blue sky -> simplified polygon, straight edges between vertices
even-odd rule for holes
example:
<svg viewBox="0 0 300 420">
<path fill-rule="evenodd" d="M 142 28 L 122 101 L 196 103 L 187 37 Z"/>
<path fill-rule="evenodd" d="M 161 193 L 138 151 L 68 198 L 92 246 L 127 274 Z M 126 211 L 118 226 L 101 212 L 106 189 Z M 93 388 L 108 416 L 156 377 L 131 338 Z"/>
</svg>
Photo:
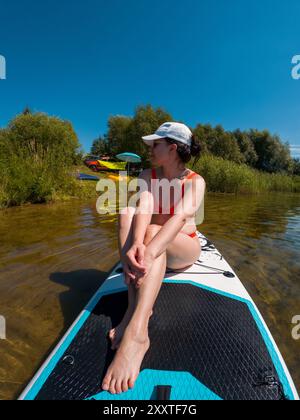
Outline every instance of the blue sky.
<svg viewBox="0 0 300 420">
<path fill-rule="evenodd" d="M 292 56 L 300 54 L 300 0 L 181 0 L 87 0 L 83 2 L 60 0 L 0 1 L 0 54 L 6 58 L 7 80 L 0 80 L 0 127 L 5 126 L 10 119 L 27 105 L 34 110 L 46 112 L 71 121 L 85 149 L 89 150 L 92 140 L 107 131 L 107 120 L 110 115 L 133 115 L 136 106 L 151 103 L 154 107 L 162 106 L 173 115 L 174 120 L 180 120 L 193 127 L 198 123 L 222 124 L 226 129 L 266 128 L 294 146 L 293 155 L 300 157 L 300 80 L 291 78 Z"/>
</svg>

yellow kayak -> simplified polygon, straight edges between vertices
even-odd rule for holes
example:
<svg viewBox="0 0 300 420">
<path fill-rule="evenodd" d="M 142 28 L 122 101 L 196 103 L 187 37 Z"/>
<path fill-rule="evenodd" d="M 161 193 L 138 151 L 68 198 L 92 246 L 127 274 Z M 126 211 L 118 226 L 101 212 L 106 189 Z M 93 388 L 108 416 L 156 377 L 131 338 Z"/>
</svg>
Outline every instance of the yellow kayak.
<svg viewBox="0 0 300 420">
<path fill-rule="evenodd" d="M 109 178 L 117 181 L 121 181 L 126 180 L 127 177 L 126 176 L 124 177 L 117 174 L 109 174 L 108 176 Z"/>
<path fill-rule="evenodd" d="M 111 162 L 99 160 L 98 161 L 100 165 L 105 167 L 109 169 L 117 170 L 121 171 L 125 171 L 126 169 L 127 162 Z"/>
</svg>

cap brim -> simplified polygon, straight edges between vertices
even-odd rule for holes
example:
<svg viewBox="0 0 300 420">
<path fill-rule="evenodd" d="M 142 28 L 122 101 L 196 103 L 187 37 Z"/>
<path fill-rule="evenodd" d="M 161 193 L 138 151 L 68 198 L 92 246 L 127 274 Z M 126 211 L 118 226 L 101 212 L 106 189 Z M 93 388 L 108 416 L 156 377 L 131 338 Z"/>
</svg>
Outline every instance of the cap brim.
<svg viewBox="0 0 300 420">
<path fill-rule="evenodd" d="M 143 136 L 142 139 L 146 145 L 150 146 L 153 142 L 154 141 L 159 139 L 164 138 L 164 137 L 154 134 L 153 135 Z"/>
</svg>

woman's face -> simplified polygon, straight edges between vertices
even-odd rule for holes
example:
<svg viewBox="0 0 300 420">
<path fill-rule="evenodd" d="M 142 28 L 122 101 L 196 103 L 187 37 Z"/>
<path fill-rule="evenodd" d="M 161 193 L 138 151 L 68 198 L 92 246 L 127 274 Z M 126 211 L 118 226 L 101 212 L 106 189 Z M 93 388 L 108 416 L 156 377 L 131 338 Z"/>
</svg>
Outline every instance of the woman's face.
<svg viewBox="0 0 300 420">
<path fill-rule="evenodd" d="M 154 140 L 152 146 L 150 146 L 150 150 L 151 162 L 156 164 L 159 166 L 170 162 L 170 147 L 171 145 L 165 141 L 165 139 Z"/>
</svg>

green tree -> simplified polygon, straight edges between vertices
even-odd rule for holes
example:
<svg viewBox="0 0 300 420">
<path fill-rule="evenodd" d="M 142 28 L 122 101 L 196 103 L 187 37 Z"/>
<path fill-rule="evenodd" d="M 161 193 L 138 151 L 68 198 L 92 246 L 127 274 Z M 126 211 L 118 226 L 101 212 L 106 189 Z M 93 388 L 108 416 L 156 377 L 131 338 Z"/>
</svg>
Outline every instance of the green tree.
<svg viewBox="0 0 300 420">
<path fill-rule="evenodd" d="M 13 150 L 16 154 L 20 153 L 30 155 L 36 161 L 51 157 L 52 159 L 57 161 L 64 166 L 69 166 L 76 162 L 76 157 L 79 151 L 80 145 L 76 134 L 70 122 L 62 120 L 58 118 L 49 116 L 42 113 L 28 113 L 19 115 L 10 122 L 8 126 L 8 136 Z"/>
<path fill-rule="evenodd" d="M 110 116 L 108 123 L 108 131 L 107 135 L 108 147 L 110 154 L 115 155 L 124 151 L 124 147 L 126 149 L 127 143 L 128 145 L 127 131 L 131 123 L 131 117 L 122 116 L 116 115 L 118 116 Z"/>
<path fill-rule="evenodd" d="M 213 145 L 213 153 L 215 156 L 219 156 L 226 160 L 229 160 L 238 163 L 242 163 L 243 161 L 243 157 L 241 153 L 237 143 L 234 137 L 229 133 L 225 133 L 221 136 L 218 136 L 215 141 Z"/>
<path fill-rule="evenodd" d="M 252 142 L 254 146 L 258 159 L 256 163 L 256 168 L 270 173 L 275 173 L 282 172 L 291 173 L 293 169 L 293 163 L 292 159 L 290 155 L 290 151 L 288 143 L 283 144 L 280 139 L 279 136 L 275 135 L 272 136 L 268 130 L 261 131 L 252 129 L 247 133 Z"/>
<path fill-rule="evenodd" d="M 102 137 L 100 135 L 100 137 L 94 140 L 91 149 L 91 154 L 96 156 L 100 156 L 106 154 L 110 154 L 111 152 L 109 147 L 109 143 L 105 137 L 106 136 Z"/>
<path fill-rule="evenodd" d="M 31 110 L 27 105 L 23 111 L 24 116 L 25 115 L 32 114 L 32 111 Z"/>
<path fill-rule="evenodd" d="M 241 153 L 237 142 L 233 135 L 229 132 L 226 132 L 221 125 L 217 125 L 214 129 L 212 129 L 209 136 L 207 145 L 210 152 L 214 155 L 220 157 L 224 159 L 233 161 L 237 163 L 242 163 L 243 159 L 242 153 Z"/>
<path fill-rule="evenodd" d="M 195 135 L 199 138 L 203 146 L 203 150 L 202 154 L 209 154 L 224 158 L 224 159 L 233 161 L 239 163 L 245 162 L 243 156 L 239 148 L 237 141 L 232 133 L 226 132 L 222 126 L 220 125 L 213 127 L 209 124 L 202 125 L 198 124 L 194 131 Z"/>
<path fill-rule="evenodd" d="M 202 148 L 202 154 L 207 154 L 211 153 L 209 147 L 211 143 L 210 139 L 212 139 L 214 135 L 213 130 L 210 124 L 203 125 L 199 123 L 193 131 L 195 135 L 199 140 L 201 142 Z"/>
<path fill-rule="evenodd" d="M 246 132 L 242 132 L 241 130 L 237 129 L 232 133 L 237 142 L 238 145 L 241 152 L 243 156 L 243 160 L 242 163 L 245 163 L 250 166 L 255 167 L 256 163 L 257 163 L 258 157 L 253 144 Z"/>
<path fill-rule="evenodd" d="M 19 115 L 11 121 L 5 130 L 0 130 L 0 206 L 18 205 L 26 202 L 39 203 L 48 201 L 59 194 L 72 195 L 76 189 L 76 180 L 72 176 L 72 169 L 74 164 L 78 163 L 82 152 L 79 148 L 79 142 L 71 124 L 58 118 L 47 116 L 47 114 L 26 112 Z"/>
<path fill-rule="evenodd" d="M 298 158 L 294 158 L 293 161 L 293 175 L 297 175 L 300 176 L 300 159 Z"/>
</svg>

